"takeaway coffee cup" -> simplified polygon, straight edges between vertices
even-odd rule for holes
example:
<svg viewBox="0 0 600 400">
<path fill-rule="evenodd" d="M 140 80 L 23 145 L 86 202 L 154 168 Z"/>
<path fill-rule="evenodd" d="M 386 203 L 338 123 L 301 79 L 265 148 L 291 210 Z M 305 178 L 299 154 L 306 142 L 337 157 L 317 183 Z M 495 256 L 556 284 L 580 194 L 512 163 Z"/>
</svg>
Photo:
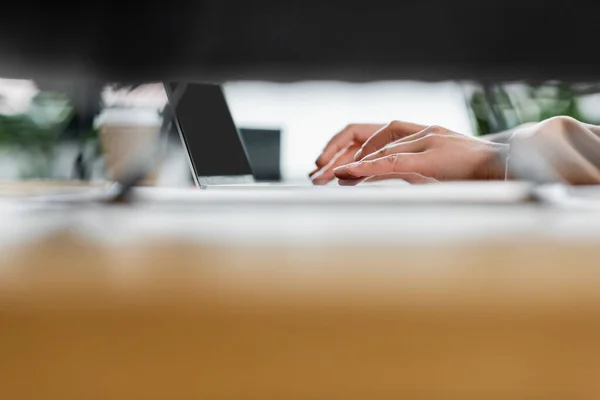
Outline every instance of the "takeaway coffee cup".
<svg viewBox="0 0 600 400">
<path fill-rule="evenodd" d="M 94 124 L 99 132 L 101 145 L 104 155 L 107 175 L 110 180 L 117 181 L 124 177 L 139 165 L 139 160 L 147 160 L 148 172 L 138 184 L 142 186 L 155 186 L 158 179 L 161 161 L 158 155 L 159 140 L 162 121 L 161 117 L 156 109 L 124 108 L 106 108 L 96 117 Z"/>
</svg>

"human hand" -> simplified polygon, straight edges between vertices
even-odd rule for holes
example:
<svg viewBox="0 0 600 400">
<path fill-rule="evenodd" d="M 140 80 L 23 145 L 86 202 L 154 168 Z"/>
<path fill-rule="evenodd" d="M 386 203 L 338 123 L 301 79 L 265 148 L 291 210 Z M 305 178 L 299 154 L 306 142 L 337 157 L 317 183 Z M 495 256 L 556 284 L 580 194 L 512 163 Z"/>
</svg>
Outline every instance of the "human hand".
<svg viewBox="0 0 600 400">
<path fill-rule="evenodd" d="M 350 124 L 345 128 L 334 136 L 328 143 L 316 161 L 317 168 L 309 174 L 314 184 L 325 184 L 334 179 L 333 169 L 341 165 L 344 165 L 355 160 L 356 153 L 363 148 L 364 144 L 376 133 L 387 126 L 383 124 Z M 424 126 L 412 123 L 398 122 L 390 136 L 386 138 L 379 136 L 375 143 L 383 142 L 382 146 L 392 141 L 420 131 L 426 127 Z M 363 149 L 362 153 L 369 151 Z"/>
<path fill-rule="evenodd" d="M 316 161 L 316 169 L 312 171 L 309 175 L 313 183 L 318 185 L 327 183 L 334 179 L 333 170 L 335 167 L 346 164 L 354 160 L 355 153 L 359 150 L 360 146 L 375 132 L 383 126 L 382 124 L 350 124 L 335 135 L 329 141 Z"/>
<path fill-rule="evenodd" d="M 393 122 L 376 133 L 363 144 L 361 153 L 357 154 L 357 161 L 335 168 L 333 172 L 342 185 L 354 185 L 364 181 L 397 178 L 403 179 L 411 183 L 452 180 L 492 180 L 505 178 L 506 158 L 509 148 L 507 144 L 495 143 L 473 137 L 460 134 L 438 126 L 430 126 L 416 133 L 385 144 L 386 139 L 393 136 L 393 132 L 398 124 Z"/>
</svg>

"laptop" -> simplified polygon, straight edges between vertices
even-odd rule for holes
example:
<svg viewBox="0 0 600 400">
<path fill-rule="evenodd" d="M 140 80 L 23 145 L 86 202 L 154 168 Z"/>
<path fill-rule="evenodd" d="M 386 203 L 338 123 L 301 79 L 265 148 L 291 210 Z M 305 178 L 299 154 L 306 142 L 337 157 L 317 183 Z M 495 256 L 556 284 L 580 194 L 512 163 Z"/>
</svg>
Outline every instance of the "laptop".
<svg viewBox="0 0 600 400">
<path fill-rule="evenodd" d="M 220 187 L 315 187 L 308 179 L 304 182 L 282 182 L 278 180 L 258 182 L 255 178 L 247 149 L 232 116 L 221 86 L 216 84 L 178 83 L 164 83 L 168 101 L 172 108 L 174 124 L 184 147 L 195 184 L 201 189 Z"/>
</svg>

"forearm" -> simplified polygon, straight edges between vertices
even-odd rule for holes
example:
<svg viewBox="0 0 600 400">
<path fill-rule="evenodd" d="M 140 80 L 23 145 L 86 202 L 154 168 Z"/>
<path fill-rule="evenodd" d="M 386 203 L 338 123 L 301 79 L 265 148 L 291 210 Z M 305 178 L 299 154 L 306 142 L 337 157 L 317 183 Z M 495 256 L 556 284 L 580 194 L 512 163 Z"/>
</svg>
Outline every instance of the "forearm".
<svg viewBox="0 0 600 400">
<path fill-rule="evenodd" d="M 495 133 L 484 135 L 480 138 L 496 143 L 507 144 L 510 140 L 513 135 L 517 130 L 521 129 L 535 125 L 535 123 L 525 123 L 514 128 L 507 130 Z"/>
</svg>

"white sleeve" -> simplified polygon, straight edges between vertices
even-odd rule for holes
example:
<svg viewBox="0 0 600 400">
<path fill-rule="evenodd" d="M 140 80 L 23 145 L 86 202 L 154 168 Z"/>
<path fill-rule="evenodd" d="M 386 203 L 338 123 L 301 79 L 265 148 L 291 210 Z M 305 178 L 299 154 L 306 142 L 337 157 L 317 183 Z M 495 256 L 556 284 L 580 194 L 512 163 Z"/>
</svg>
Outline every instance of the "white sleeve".
<svg viewBox="0 0 600 400">
<path fill-rule="evenodd" d="M 579 122 L 573 118 L 560 116 L 548 119 L 539 123 L 516 130 L 510 138 L 510 149 L 507 161 L 507 178 L 511 178 L 541 182 L 552 182 L 561 181 L 565 183 L 576 185 L 589 185 L 600 184 L 600 127 Z"/>
</svg>

